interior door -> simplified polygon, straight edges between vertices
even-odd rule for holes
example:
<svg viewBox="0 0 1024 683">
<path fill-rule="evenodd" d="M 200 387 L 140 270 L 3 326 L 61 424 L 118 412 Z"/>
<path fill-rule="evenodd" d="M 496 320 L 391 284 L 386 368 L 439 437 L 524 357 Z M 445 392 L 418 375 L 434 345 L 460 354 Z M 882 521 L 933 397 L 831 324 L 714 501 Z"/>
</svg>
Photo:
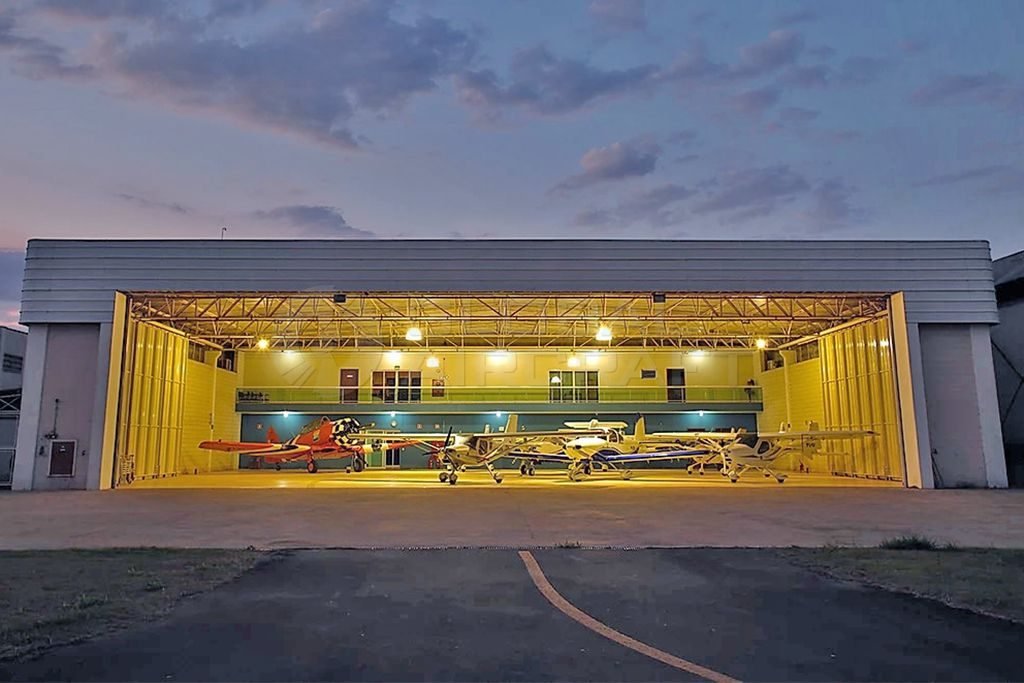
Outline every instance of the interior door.
<svg viewBox="0 0 1024 683">
<path fill-rule="evenodd" d="M 667 369 L 666 375 L 667 385 L 667 400 L 670 402 L 685 402 L 685 369 L 678 368 L 676 369 Z"/>
<path fill-rule="evenodd" d="M 359 369 L 341 369 L 339 382 L 340 388 L 340 403 L 358 403 Z"/>
</svg>

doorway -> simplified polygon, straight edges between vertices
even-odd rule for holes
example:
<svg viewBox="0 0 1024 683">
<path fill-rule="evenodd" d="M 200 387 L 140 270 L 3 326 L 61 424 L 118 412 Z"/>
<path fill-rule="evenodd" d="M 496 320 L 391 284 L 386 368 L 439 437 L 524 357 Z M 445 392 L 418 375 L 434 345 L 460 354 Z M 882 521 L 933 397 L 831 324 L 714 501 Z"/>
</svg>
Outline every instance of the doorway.
<svg viewBox="0 0 1024 683">
<path fill-rule="evenodd" d="M 681 368 L 670 368 L 666 370 L 667 393 L 667 402 L 685 402 L 685 369 Z"/>
<path fill-rule="evenodd" d="M 353 404 L 358 403 L 359 372 L 358 368 L 340 369 L 340 378 L 339 382 L 340 390 L 339 402 Z"/>
</svg>

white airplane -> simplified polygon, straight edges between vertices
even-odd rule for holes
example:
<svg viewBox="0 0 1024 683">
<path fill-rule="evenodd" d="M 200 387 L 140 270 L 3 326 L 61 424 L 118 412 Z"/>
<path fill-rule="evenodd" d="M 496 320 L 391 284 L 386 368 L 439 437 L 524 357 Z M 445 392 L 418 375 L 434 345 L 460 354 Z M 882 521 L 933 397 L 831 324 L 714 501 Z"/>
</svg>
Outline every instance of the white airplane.
<svg viewBox="0 0 1024 683">
<path fill-rule="evenodd" d="M 556 432 L 556 439 L 544 438 L 517 446 L 505 456 L 521 461 L 520 470 L 521 475 L 533 475 L 537 464 L 541 462 L 559 462 L 567 465 L 569 480 L 576 481 L 596 470 L 606 469 L 618 472 L 623 479 L 630 479 L 632 472 L 621 466 L 633 463 L 691 459 L 705 456 L 710 452 L 706 447 L 695 447 L 696 438 L 685 444 L 677 434 L 672 439 L 658 435 L 646 436 L 644 417 L 639 417 L 633 435 L 626 432 L 627 424 L 622 422 L 602 422 L 595 419 L 588 422 L 564 422 L 569 429 Z"/>
<path fill-rule="evenodd" d="M 743 473 L 749 470 L 761 471 L 765 477 L 774 477 L 780 484 L 785 481 L 787 475 L 772 470 L 770 466 L 781 456 L 788 453 L 796 453 L 802 458 L 828 454 L 821 450 L 823 442 L 875 436 L 875 432 L 868 430 L 821 430 L 818 423 L 811 421 L 805 431 L 789 431 L 784 424 L 779 432 L 750 434 L 740 433 L 730 442 L 708 443 L 712 456 L 705 462 L 701 462 L 701 474 L 704 464 L 711 464 L 712 459 L 721 463 L 721 473 L 735 483 Z"/>
</svg>

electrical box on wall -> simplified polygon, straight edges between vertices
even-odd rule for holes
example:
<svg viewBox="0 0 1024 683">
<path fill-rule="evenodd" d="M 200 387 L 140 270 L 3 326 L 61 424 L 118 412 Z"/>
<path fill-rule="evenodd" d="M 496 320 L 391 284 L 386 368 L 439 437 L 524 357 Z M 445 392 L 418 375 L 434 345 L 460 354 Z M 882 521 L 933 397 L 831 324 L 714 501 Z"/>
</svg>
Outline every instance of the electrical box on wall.
<svg viewBox="0 0 1024 683">
<path fill-rule="evenodd" d="M 74 440 L 53 440 L 50 445 L 49 477 L 72 477 L 74 473 L 75 456 L 77 451 L 77 442 Z"/>
</svg>

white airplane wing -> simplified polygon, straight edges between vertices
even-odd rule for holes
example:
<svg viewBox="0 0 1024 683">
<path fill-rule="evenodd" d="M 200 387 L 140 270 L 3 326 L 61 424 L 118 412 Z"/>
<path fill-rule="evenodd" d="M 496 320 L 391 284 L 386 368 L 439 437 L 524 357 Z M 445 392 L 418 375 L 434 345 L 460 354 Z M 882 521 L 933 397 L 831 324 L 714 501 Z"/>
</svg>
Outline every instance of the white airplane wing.
<svg viewBox="0 0 1024 683">
<path fill-rule="evenodd" d="M 876 435 L 876 432 L 868 430 L 814 430 L 812 431 L 795 431 L 785 432 L 763 433 L 759 432 L 757 436 L 764 439 L 781 441 L 794 440 L 835 440 L 855 438 L 864 438 Z"/>
</svg>

